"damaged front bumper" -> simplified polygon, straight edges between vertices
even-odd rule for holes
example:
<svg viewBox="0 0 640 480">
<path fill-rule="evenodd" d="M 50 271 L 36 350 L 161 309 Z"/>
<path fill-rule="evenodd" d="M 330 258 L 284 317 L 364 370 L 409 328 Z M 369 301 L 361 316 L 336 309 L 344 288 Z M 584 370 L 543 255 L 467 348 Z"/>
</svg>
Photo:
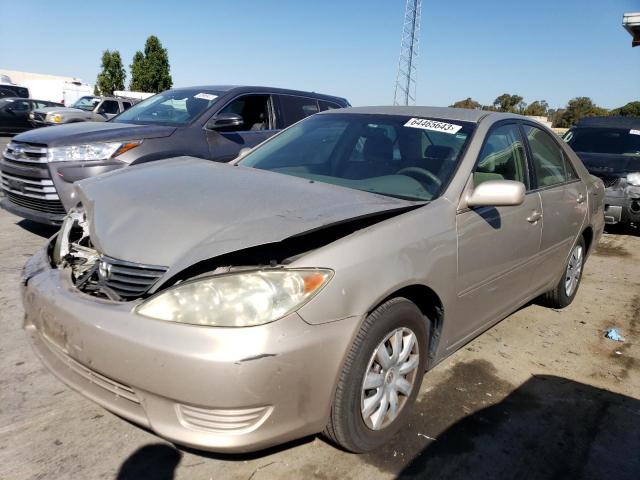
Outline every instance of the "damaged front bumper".
<svg viewBox="0 0 640 480">
<path fill-rule="evenodd" d="M 636 186 L 630 185 L 622 180 L 615 185 L 605 189 L 605 207 L 604 211 L 606 224 L 627 223 L 640 223 L 640 186 Z"/>
<path fill-rule="evenodd" d="M 295 313 L 275 322 L 259 326 L 242 328 L 220 328 L 186 325 L 148 319 L 134 314 L 133 309 L 138 302 L 115 302 L 86 295 L 76 289 L 71 281 L 69 270 L 51 269 L 44 248 L 29 261 L 23 272 L 24 327 L 37 354 L 45 365 L 65 383 L 110 411 L 148 428 L 170 441 L 197 448 L 223 452 L 254 451 L 320 431 L 326 426 L 335 384 L 345 355 L 360 322 L 359 316 L 312 326 Z"/>
</svg>

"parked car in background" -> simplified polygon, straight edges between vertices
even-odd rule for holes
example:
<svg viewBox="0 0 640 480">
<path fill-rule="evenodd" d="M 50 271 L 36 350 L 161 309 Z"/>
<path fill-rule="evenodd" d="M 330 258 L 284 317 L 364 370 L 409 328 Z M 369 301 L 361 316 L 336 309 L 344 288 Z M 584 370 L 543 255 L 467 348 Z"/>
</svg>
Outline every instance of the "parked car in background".
<svg viewBox="0 0 640 480">
<path fill-rule="evenodd" d="M 564 139 L 579 156 L 590 173 L 602 179 L 606 187 L 605 202 L 605 219 L 609 224 L 621 223 L 625 224 L 640 223 L 640 117 L 593 117 L 582 119 L 564 135 Z"/>
<path fill-rule="evenodd" d="M 28 88 L 10 83 L 0 83 L 0 98 L 7 97 L 30 98 L 30 93 Z"/>
<path fill-rule="evenodd" d="M 176 443 L 214 451 L 247 452 L 323 431 L 341 447 L 354 452 L 370 451 L 389 441 L 408 421 L 425 371 L 540 294 L 552 308 L 569 306 L 578 290 L 585 261 L 598 242 L 604 227 L 602 182 L 589 174 L 573 151 L 546 127 L 517 115 L 472 110 L 417 107 L 369 107 L 324 112 L 297 123 L 228 165 L 190 157 L 173 158 L 77 183 L 73 207 L 56 237 L 26 264 L 23 275 L 25 327 L 39 357 L 61 380 L 102 406 Z"/>
<path fill-rule="evenodd" d="M 127 166 L 182 155 L 190 155 L 216 161 L 228 161 L 236 157 L 241 150 L 253 147 L 283 128 L 319 111 L 349 106 L 346 99 L 309 92 L 261 87 L 203 86 L 170 90 L 144 100 L 108 122 L 86 122 L 33 130 L 15 137 L 6 149 L 0 162 L 2 178 L 13 178 L 12 183 L 1 184 L 7 196 L 0 201 L 1 207 L 20 216 L 44 223 L 60 224 L 67 209 L 75 204 L 72 182 Z"/>
<path fill-rule="evenodd" d="M 30 114 L 31 123 L 35 127 L 49 126 L 72 123 L 85 122 L 103 122 L 108 120 L 125 111 L 138 101 L 137 100 L 117 97 L 91 96 L 83 96 L 77 100 L 74 104 L 69 107 L 53 108 L 43 108 L 36 110 Z"/>
<path fill-rule="evenodd" d="M 63 105 L 47 101 L 16 97 L 4 97 L 0 99 L 0 135 L 14 135 L 33 128 L 29 120 L 29 114 L 35 109 L 49 107 L 58 107 Z"/>
</svg>

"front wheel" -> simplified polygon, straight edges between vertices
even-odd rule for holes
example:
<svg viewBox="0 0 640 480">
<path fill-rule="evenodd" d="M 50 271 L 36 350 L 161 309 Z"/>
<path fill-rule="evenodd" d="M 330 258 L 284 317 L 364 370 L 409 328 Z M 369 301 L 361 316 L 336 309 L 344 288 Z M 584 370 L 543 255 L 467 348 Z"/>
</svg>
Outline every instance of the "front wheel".
<svg viewBox="0 0 640 480">
<path fill-rule="evenodd" d="M 563 274 L 555 288 L 544 295 L 544 300 L 547 305 L 553 308 L 563 308 L 571 304 L 578 290 L 580 284 L 585 258 L 586 250 L 584 238 L 580 237 L 573 248 Z"/>
<path fill-rule="evenodd" d="M 347 450 L 358 453 L 372 450 L 387 442 L 405 424 L 420 387 L 426 363 L 428 339 L 428 321 L 415 304 L 404 298 L 398 297 L 385 302 L 370 314 L 361 327 L 348 355 L 341 373 L 332 406 L 330 420 L 325 433 L 331 440 Z"/>
</svg>

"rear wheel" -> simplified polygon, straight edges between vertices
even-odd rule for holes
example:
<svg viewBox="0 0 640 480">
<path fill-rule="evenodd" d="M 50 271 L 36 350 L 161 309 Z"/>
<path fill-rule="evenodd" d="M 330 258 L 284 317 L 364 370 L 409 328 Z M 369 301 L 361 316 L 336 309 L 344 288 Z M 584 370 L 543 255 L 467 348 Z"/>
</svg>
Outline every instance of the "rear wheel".
<svg viewBox="0 0 640 480">
<path fill-rule="evenodd" d="M 569 258 L 562 277 L 554 289 L 544 295 L 544 300 L 547 305 L 553 308 L 563 308 L 571 304 L 578 290 L 580 284 L 585 258 L 586 250 L 584 238 L 580 237 L 570 253 Z"/>
<path fill-rule="evenodd" d="M 401 297 L 389 300 L 374 310 L 364 322 L 349 353 L 339 379 L 328 425 L 324 433 L 337 444 L 352 452 L 362 452 L 372 450 L 387 442 L 405 424 L 422 382 L 427 355 L 428 321 L 415 304 Z"/>
</svg>

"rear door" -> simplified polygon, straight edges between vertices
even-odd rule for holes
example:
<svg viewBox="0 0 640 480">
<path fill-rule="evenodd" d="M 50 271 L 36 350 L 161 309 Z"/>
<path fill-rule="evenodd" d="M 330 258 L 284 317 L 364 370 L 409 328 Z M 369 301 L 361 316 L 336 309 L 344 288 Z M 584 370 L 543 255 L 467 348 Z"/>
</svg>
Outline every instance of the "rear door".
<svg viewBox="0 0 640 480">
<path fill-rule="evenodd" d="M 526 191 L 524 203 L 516 206 L 467 208 L 458 212 L 456 218 L 458 242 L 458 269 L 457 282 L 458 304 L 463 315 L 468 317 L 463 330 L 463 338 L 468 338 L 511 311 L 530 296 L 531 278 L 535 270 L 542 233 L 540 194 L 532 189 L 530 171 L 523 138 L 518 122 L 497 124 L 487 135 L 471 179 L 475 186 L 490 180 L 513 180 L 525 183 Z"/>
<path fill-rule="evenodd" d="M 242 148 L 251 148 L 265 140 L 277 132 L 275 122 L 272 98 L 270 94 L 248 94 L 237 97 L 229 102 L 213 116 L 225 113 L 231 113 L 241 115 L 244 123 L 240 126 L 222 129 L 210 130 L 205 129 L 211 159 L 218 161 L 229 161 L 235 158 Z"/>
<path fill-rule="evenodd" d="M 319 112 L 320 108 L 317 100 L 315 99 L 301 96 L 281 94 L 277 96 L 277 128 L 283 129 L 309 116 Z"/>
<path fill-rule="evenodd" d="M 585 221 L 587 210 L 587 195 L 586 186 L 579 178 L 559 144 L 560 140 L 533 124 L 525 123 L 523 127 L 532 161 L 535 184 L 542 200 L 542 239 L 540 253 L 541 264 L 534 278 L 538 288 L 557 280 L 564 268 L 569 253 Z"/>
</svg>

